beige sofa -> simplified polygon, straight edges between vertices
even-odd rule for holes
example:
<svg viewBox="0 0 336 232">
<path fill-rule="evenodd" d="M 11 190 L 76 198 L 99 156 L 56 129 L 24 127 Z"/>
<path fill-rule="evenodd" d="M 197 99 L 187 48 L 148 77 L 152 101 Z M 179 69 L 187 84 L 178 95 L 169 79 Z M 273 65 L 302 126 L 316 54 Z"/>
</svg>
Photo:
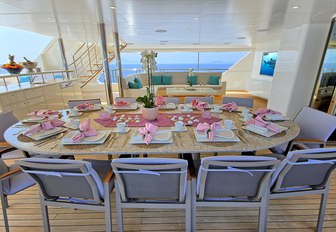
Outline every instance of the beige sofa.
<svg viewBox="0 0 336 232">
<path fill-rule="evenodd" d="M 141 74 L 137 74 L 129 76 L 123 79 L 123 83 L 124 93 L 125 97 L 137 97 L 142 96 L 146 94 L 146 88 L 148 85 L 148 79 L 146 74 L 142 73 Z M 209 85 L 207 84 L 211 75 L 220 76 L 221 78 L 222 72 L 194 72 L 193 74 L 198 76 L 198 85 L 193 85 L 194 88 L 201 88 L 205 86 L 199 84 L 206 84 L 205 87 L 209 87 L 217 90 L 217 95 L 225 95 L 226 89 L 226 82 L 219 79 L 219 85 Z M 188 87 L 187 78 L 189 72 L 174 72 L 168 73 L 159 72 L 153 74 L 154 76 L 165 75 L 172 75 L 172 85 L 154 85 L 155 92 L 156 94 L 159 89 L 163 89 L 171 87 Z M 130 89 L 128 86 L 128 82 L 134 82 L 135 75 L 136 76 L 141 79 L 143 88 L 139 89 Z"/>
</svg>

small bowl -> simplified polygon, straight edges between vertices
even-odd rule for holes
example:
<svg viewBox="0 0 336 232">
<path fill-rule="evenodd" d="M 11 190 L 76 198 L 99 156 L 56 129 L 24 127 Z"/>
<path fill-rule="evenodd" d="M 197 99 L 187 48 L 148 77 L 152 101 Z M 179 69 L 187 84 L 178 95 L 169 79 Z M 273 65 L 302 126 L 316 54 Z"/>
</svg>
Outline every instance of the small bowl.
<svg viewBox="0 0 336 232">
<path fill-rule="evenodd" d="M 32 70 L 35 69 L 37 67 L 38 63 L 39 62 L 21 62 L 21 64 L 25 67 L 23 68 L 27 69 L 30 73 L 34 71 Z"/>
</svg>

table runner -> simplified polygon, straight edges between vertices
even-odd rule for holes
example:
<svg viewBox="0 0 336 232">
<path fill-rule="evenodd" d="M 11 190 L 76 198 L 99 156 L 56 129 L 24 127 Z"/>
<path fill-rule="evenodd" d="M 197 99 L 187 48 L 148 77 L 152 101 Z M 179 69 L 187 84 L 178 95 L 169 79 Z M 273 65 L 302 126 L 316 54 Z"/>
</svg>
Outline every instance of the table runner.
<svg viewBox="0 0 336 232">
<path fill-rule="evenodd" d="M 105 127 L 115 127 L 117 122 L 126 122 L 127 126 L 132 127 L 140 127 L 144 126 L 147 122 L 151 123 L 160 127 L 169 127 L 174 126 L 174 123 L 179 120 L 178 117 L 183 117 L 183 121 L 186 126 L 188 121 L 193 121 L 193 124 L 189 126 L 197 126 L 201 122 L 206 122 L 210 124 L 214 122 L 222 121 L 222 119 L 213 116 L 209 119 L 203 118 L 201 113 L 159 113 L 158 117 L 155 121 L 150 121 L 143 118 L 142 114 L 123 114 L 119 113 L 110 115 L 108 119 L 102 119 L 100 118 L 94 119 L 96 122 Z M 174 120 L 171 119 L 175 116 L 176 119 Z M 138 118 L 138 122 L 136 122 L 136 118 Z"/>
</svg>

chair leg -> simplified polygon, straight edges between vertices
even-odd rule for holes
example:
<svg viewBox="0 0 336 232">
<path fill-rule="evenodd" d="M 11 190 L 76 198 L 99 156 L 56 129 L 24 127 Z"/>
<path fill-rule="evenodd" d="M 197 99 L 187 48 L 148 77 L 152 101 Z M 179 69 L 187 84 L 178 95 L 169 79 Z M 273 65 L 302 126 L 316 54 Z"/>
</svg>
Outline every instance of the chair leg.
<svg viewBox="0 0 336 232">
<path fill-rule="evenodd" d="M 316 232 L 322 232 L 324 219 L 326 207 L 327 206 L 327 202 L 329 190 L 329 186 L 326 186 L 326 190 L 325 191 L 322 195 L 321 198 L 319 214 L 316 228 Z"/>
<path fill-rule="evenodd" d="M 7 198 L 3 192 L 2 190 L 2 188 L 3 190 L 2 185 L 0 181 L 0 195 L 2 207 L 3 219 L 4 219 L 5 231 L 8 232 L 9 232 L 9 226 L 7 213 L 7 209 L 8 205 Z"/>
<path fill-rule="evenodd" d="M 104 200 L 105 208 L 105 218 L 106 228 L 106 232 L 112 232 L 112 223 L 111 206 L 111 193 L 109 191 L 110 189 L 109 184 L 105 184 L 104 186 L 104 190 L 105 202 Z"/>
<path fill-rule="evenodd" d="M 192 214 L 191 197 L 191 181 L 188 181 L 187 183 L 186 196 L 185 203 L 186 201 L 185 216 L 185 231 L 187 232 L 191 232 L 192 230 Z"/>
<path fill-rule="evenodd" d="M 43 220 L 44 232 L 50 232 L 50 226 L 48 213 L 48 209 L 46 204 L 45 203 L 43 195 L 40 192 L 40 201 L 42 217 Z"/>
<path fill-rule="evenodd" d="M 120 194 L 119 187 L 117 183 L 117 181 L 115 181 L 115 195 L 116 203 L 115 201 L 116 207 L 116 212 L 117 220 L 118 232 L 123 232 L 123 215 L 121 203 L 121 199 Z"/>
<path fill-rule="evenodd" d="M 191 229 L 192 231 L 196 231 L 197 214 L 196 209 L 196 179 L 192 179 L 191 184 Z"/>
<path fill-rule="evenodd" d="M 261 201 L 261 205 L 259 211 L 259 221 L 258 230 L 259 232 L 263 232 L 267 231 L 267 221 L 268 211 L 269 199 L 269 195 L 267 194 L 266 196 L 262 197 Z"/>
</svg>

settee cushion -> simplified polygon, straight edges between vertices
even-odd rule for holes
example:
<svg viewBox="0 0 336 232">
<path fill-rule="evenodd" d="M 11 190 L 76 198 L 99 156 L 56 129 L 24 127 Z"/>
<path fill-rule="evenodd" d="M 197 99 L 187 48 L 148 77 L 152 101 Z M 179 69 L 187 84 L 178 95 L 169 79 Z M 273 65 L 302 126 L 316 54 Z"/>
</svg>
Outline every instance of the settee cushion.
<svg viewBox="0 0 336 232">
<path fill-rule="evenodd" d="M 140 78 L 136 77 L 135 76 L 134 83 L 136 83 L 137 84 L 139 89 L 143 87 L 142 83 Z"/>
<path fill-rule="evenodd" d="M 172 76 L 170 75 L 163 75 L 162 78 L 162 84 L 165 85 L 172 85 Z"/>
<path fill-rule="evenodd" d="M 219 85 L 219 78 L 221 77 L 217 76 L 211 75 L 210 76 L 208 83 L 210 85 Z"/>
<path fill-rule="evenodd" d="M 162 76 L 153 76 L 151 77 L 152 81 L 152 84 L 155 85 L 161 85 L 162 83 Z"/>
<path fill-rule="evenodd" d="M 130 82 L 129 80 L 128 85 L 128 87 L 131 89 L 141 89 L 138 84 L 139 83 Z"/>
<path fill-rule="evenodd" d="M 197 85 L 198 84 L 197 77 L 196 75 L 192 76 L 187 76 L 187 82 L 188 84 L 190 80 L 192 84 L 193 85 Z"/>
</svg>

